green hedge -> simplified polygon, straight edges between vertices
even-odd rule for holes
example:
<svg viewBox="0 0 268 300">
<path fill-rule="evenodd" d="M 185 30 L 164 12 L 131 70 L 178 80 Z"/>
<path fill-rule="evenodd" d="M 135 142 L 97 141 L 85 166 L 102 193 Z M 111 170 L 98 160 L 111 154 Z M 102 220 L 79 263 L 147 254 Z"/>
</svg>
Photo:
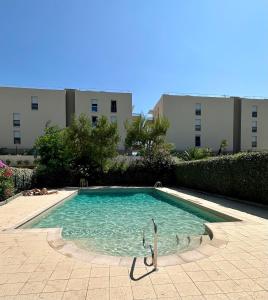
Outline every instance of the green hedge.
<svg viewBox="0 0 268 300">
<path fill-rule="evenodd" d="M 259 153 L 254 152 L 250 153 L 243 153 L 214 158 L 203 160 L 184 162 L 178 164 L 175 169 L 176 185 L 187 187 L 238 198 L 259 203 L 268 204 L 268 153 Z"/>
</svg>

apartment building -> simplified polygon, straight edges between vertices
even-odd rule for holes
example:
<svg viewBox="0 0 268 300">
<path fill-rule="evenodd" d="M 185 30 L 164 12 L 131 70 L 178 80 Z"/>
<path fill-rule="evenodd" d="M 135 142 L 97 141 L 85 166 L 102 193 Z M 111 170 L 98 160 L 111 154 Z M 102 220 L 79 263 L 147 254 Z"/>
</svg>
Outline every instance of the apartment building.
<svg viewBox="0 0 268 300">
<path fill-rule="evenodd" d="M 180 95 L 170 95 L 164 94 L 153 108 L 153 117 L 164 116 L 169 119 L 170 125 L 166 138 L 168 142 L 173 143 L 175 147 L 178 151 L 182 151 L 190 147 L 208 147 L 217 152 L 222 140 L 227 140 L 228 143 L 227 152 L 234 152 L 252 150 L 268 150 L 268 99 L 250 99 L 235 97 L 220 97 Z"/>
<path fill-rule="evenodd" d="M 65 90 L 59 90 L 35 89 L 29 88 L 12 88 L 0 87 L 0 148 L 5 148 L 13 150 L 31 149 L 37 137 L 43 134 L 45 126 L 50 122 L 52 124 L 56 124 L 62 127 L 66 127 L 66 109 Z"/>
<path fill-rule="evenodd" d="M 111 122 L 117 122 L 121 140 L 119 144 L 119 149 L 123 151 L 125 134 L 124 122 L 132 117 L 132 93 L 99 92 L 91 91 L 81 91 L 76 89 L 54 90 L 44 89 L 14 88 L 4 87 L 0 89 L 0 148 L 7 148 L 10 152 L 26 150 L 32 148 L 37 137 L 43 134 L 45 126 L 49 123 L 63 128 L 69 125 L 74 114 L 78 116 L 83 113 L 90 117 L 93 125 L 97 122 L 98 118 L 103 115 L 107 117 Z"/>
</svg>

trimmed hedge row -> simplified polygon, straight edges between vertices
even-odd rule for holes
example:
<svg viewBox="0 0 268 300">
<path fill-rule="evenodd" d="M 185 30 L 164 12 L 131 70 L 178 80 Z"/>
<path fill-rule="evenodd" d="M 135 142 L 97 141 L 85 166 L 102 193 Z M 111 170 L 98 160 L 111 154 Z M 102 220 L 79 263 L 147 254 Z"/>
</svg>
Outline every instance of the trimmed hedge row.
<svg viewBox="0 0 268 300">
<path fill-rule="evenodd" d="M 253 152 L 251 153 L 240 153 L 235 155 L 231 155 L 203 160 L 184 162 L 180 163 L 175 167 L 176 185 L 192 188 L 214 193 L 225 195 L 259 203 L 268 204 L 268 152 L 260 153 Z"/>
</svg>

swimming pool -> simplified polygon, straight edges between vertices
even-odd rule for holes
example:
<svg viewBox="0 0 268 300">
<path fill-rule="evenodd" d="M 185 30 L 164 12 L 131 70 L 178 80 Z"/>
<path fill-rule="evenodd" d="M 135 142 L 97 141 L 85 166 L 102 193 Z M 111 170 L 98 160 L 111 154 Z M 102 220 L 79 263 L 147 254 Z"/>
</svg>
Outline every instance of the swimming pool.
<svg viewBox="0 0 268 300">
<path fill-rule="evenodd" d="M 153 237 L 151 219 L 154 219 L 158 227 L 158 241 L 159 255 L 167 255 L 185 250 L 187 246 L 187 237 L 197 237 L 206 234 L 204 223 L 209 222 L 222 222 L 228 220 L 212 212 L 203 209 L 192 204 L 192 203 L 152 188 L 105 188 L 94 190 L 81 190 L 79 194 L 46 212 L 23 226 L 23 228 L 63 228 L 62 235 L 64 239 L 73 241 L 81 247 L 85 248 L 98 253 L 119 256 L 142 256 L 146 253 L 142 244 L 142 236 L 144 231 L 147 241 L 150 243 Z"/>
</svg>

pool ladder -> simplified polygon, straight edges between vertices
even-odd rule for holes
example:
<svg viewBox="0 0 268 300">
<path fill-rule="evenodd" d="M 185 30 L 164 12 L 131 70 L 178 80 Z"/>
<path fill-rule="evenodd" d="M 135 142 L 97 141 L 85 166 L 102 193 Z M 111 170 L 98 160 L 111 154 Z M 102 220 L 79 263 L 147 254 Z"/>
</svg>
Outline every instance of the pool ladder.
<svg viewBox="0 0 268 300">
<path fill-rule="evenodd" d="M 146 245 L 145 236 L 145 232 L 143 229 L 143 237 L 142 239 L 143 247 L 148 249 L 149 248 L 151 253 L 152 263 L 150 264 L 147 263 L 147 257 L 144 258 L 144 264 L 148 266 L 154 266 L 154 270 L 157 270 L 157 266 L 158 250 L 158 241 L 157 226 L 153 218 L 151 219 L 153 226 L 153 248 L 152 245 Z"/>
</svg>

